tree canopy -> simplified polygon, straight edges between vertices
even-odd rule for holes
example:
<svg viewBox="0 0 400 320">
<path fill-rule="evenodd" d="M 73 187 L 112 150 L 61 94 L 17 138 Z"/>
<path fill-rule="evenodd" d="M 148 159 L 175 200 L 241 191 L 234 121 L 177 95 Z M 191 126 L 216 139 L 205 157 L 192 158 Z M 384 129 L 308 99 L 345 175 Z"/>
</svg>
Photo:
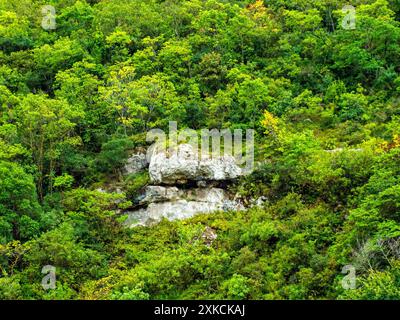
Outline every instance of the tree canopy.
<svg viewBox="0 0 400 320">
<path fill-rule="evenodd" d="M 354 27 L 344 27 L 350 13 L 336 0 L 112 0 L 2 0 L 0 4 L 0 299 L 396 299 L 400 299 L 400 7 L 396 0 L 354 0 Z M 152 128 L 167 129 L 169 121 L 177 121 L 180 128 L 256 129 L 256 170 L 230 187 L 245 201 L 263 196 L 268 202 L 242 212 L 217 213 L 174 222 L 165 221 L 154 227 L 122 228 L 123 210 L 132 206 L 132 198 L 149 182 L 146 175 L 122 177 L 121 170 L 131 150 L 146 145 L 145 133 Z M 42 267 L 49 264 L 57 267 L 57 288 L 46 291 L 41 287 Z M 357 276 L 356 287 L 347 291 L 341 284 L 346 275 L 341 272 L 345 265 L 354 266 Z M 219 236 L 210 247 L 200 237 L 206 227 L 212 227 Z M 97 190 L 111 182 L 122 189 L 124 193 L 107 193 Z M 56 12 L 43 11 L 43 6 L 52 6 Z"/>
</svg>

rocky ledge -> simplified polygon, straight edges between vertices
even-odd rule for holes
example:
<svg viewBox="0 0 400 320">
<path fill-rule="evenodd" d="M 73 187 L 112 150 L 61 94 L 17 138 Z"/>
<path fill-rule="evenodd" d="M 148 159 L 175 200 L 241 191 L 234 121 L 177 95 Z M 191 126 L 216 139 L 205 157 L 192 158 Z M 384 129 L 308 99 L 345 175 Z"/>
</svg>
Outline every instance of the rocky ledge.
<svg viewBox="0 0 400 320">
<path fill-rule="evenodd" d="M 235 159 L 230 156 L 225 156 L 201 159 L 190 144 L 180 144 L 172 155 L 163 150 L 159 150 L 154 145 L 148 149 L 147 154 L 134 154 L 128 160 L 125 169 L 125 173 L 136 173 L 148 169 L 151 183 L 137 199 L 138 209 L 128 212 L 128 218 L 125 222 L 129 227 L 150 225 L 158 222 L 165 218 L 172 220 L 189 218 L 199 213 L 210 213 L 215 211 L 240 210 L 244 209 L 243 205 L 231 195 L 221 186 L 227 184 L 241 175 L 241 168 L 235 163 Z"/>
<path fill-rule="evenodd" d="M 149 173 L 152 183 L 172 185 L 181 184 L 185 184 L 189 181 L 222 181 L 233 180 L 241 175 L 241 169 L 236 163 L 234 157 L 230 156 L 212 157 L 202 158 L 192 146 L 188 144 L 183 144 L 178 146 L 177 151 L 169 155 L 167 151 L 155 152 L 150 156 Z"/>
</svg>

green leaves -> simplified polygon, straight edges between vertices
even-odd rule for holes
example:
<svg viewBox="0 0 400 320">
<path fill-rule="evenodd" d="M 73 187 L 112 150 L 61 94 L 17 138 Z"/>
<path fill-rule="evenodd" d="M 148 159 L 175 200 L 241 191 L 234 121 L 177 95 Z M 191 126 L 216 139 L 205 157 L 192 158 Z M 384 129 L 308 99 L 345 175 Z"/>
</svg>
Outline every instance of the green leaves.
<svg viewBox="0 0 400 320">
<path fill-rule="evenodd" d="M 222 286 L 222 289 L 226 291 L 226 298 L 229 299 L 240 299 L 238 300 L 246 299 L 251 289 L 249 287 L 248 283 L 248 279 L 242 275 L 234 274 L 231 279 L 225 281 Z"/>
<path fill-rule="evenodd" d="M 19 49 L 25 49 L 31 46 L 32 42 L 29 25 L 28 19 L 25 17 L 19 17 L 15 12 L 11 11 L 5 11 L 0 9 L 0 49 L 8 52 L 12 51 L 16 51 Z"/>
<path fill-rule="evenodd" d="M 133 147 L 133 143 L 130 139 L 126 138 L 116 138 L 111 140 L 110 140 L 102 145 L 102 149 L 97 158 L 94 165 L 96 171 L 104 172 L 108 173 L 115 172 L 115 170 L 121 169 L 126 162 L 128 157 L 128 153 Z"/>
<path fill-rule="evenodd" d="M 52 173 L 59 165 L 59 159 L 62 158 L 63 152 L 67 146 L 78 146 L 81 141 L 79 137 L 75 136 L 74 129 L 77 123 L 85 114 L 76 107 L 70 106 L 65 100 L 60 100 L 50 99 L 44 95 L 36 95 L 30 94 L 25 97 L 17 110 L 18 128 L 21 140 L 24 145 L 30 149 L 34 163 L 36 164 L 39 172 L 37 183 L 38 191 L 41 199 L 44 194 L 45 183 L 47 182 L 51 193 L 52 187 Z M 48 181 L 46 175 L 50 175 Z"/>
<path fill-rule="evenodd" d="M 34 181 L 32 175 L 27 174 L 22 167 L 12 162 L 0 161 L 0 243 L 4 244 L 12 240 L 27 240 L 37 235 L 39 231 L 38 219 L 41 211 L 38 203 Z"/>
<path fill-rule="evenodd" d="M 398 257 L 393 249 L 400 234 L 400 206 L 399 115 L 400 7 L 397 0 L 360 0 L 355 6 L 355 29 L 343 28 L 342 21 L 346 14 L 339 1 L 271 0 L 185 0 L 53 1 L 56 11 L 56 29 L 49 31 L 41 27 L 41 0 L 2 0 L 0 4 L 0 298 L 51 299 L 143 299 L 184 298 L 235 299 L 398 298 Z M 238 192 L 246 205 L 261 204 L 246 211 L 201 215 L 184 222 L 164 222 L 151 228 L 123 229 L 124 214 L 149 180 L 147 172 L 122 178 L 121 170 L 130 152 L 143 145 L 146 132 L 152 128 L 167 129 L 169 121 L 177 121 L 179 128 L 256 129 L 256 170 L 228 189 Z M 350 263 L 355 265 L 359 274 L 358 289 L 344 293 L 339 284 L 341 266 Z M 41 269 L 47 263 L 56 263 L 59 282 L 55 291 L 45 292 L 40 285 Z M 200 238 L 206 227 L 215 229 L 218 238 L 208 247 Z"/>
</svg>

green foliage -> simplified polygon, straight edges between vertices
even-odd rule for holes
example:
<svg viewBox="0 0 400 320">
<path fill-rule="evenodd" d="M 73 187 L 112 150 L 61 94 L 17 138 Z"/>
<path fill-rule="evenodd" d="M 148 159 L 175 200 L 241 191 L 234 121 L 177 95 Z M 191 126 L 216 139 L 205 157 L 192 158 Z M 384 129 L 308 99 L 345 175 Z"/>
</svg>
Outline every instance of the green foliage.
<svg viewBox="0 0 400 320">
<path fill-rule="evenodd" d="M 356 6 L 356 29 L 342 28 L 342 3 L 332 1 L 268 0 L 187 0 L 51 1 L 56 10 L 56 30 L 44 30 L 41 26 L 43 0 L 2 0 L 0 4 L 0 299 L 399 299 L 400 219 L 400 72 L 400 6 L 397 0 L 359 0 Z M 145 145 L 146 132 L 152 128 L 167 129 L 169 121 L 177 121 L 179 128 L 256 129 L 255 170 L 229 187 L 250 208 L 244 211 L 200 215 L 185 221 L 163 222 L 155 226 L 128 229 L 123 226 L 126 211 L 133 210 L 141 191 L 149 182 L 148 173 L 142 172 L 124 177 L 122 169 L 131 153 Z M 42 266 L 52 264 L 57 268 L 57 289 L 46 291 L 41 287 Z M 351 264 L 356 268 L 357 289 L 344 290 L 340 284 L 342 266 Z M 207 227 L 214 229 L 218 238 L 208 244 L 202 236 Z M 254 207 L 254 200 L 262 196 L 265 201 Z"/>
<path fill-rule="evenodd" d="M 124 165 L 129 154 L 128 155 L 129 150 L 133 148 L 133 143 L 130 139 L 126 138 L 114 138 L 116 139 L 110 140 L 103 144 L 101 150 L 96 159 L 95 166 L 96 171 L 108 173 L 120 168 Z"/>
<path fill-rule="evenodd" d="M 343 294 L 340 298 L 343 299 L 371 300 L 397 300 L 400 298 L 399 283 L 399 271 L 398 262 L 394 266 L 385 271 L 371 271 L 368 276 L 363 278 L 359 281 L 358 288 L 354 290 L 350 290 Z"/>
<path fill-rule="evenodd" d="M 129 175 L 125 178 L 124 185 L 127 193 L 127 197 L 129 198 L 133 198 L 138 195 L 139 191 L 141 191 L 149 182 L 149 176 L 147 172 L 141 172 L 143 173 L 132 174 L 134 175 Z"/>
<path fill-rule="evenodd" d="M 249 286 L 248 285 L 248 279 L 242 275 L 234 274 L 231 279 L 227 280 L 223 283 L 222 288 L 224 290 L 226 290 L 226 294 L 228 299 L 242 299 L 246 298 L 250 290 Z"/>
<path fill-rule="evenodd" d="M 35 184 L 32 176 L 27 173 L 17 164 L 10 162 L 0 161 L 0 243 L 4 244 L 13 239 L 19 240 L 21 239 L 26 240 L 37 235 L 39 227 L 37 220 L 40 215 L 40 207 L 37 198 Z"/>
</svg>

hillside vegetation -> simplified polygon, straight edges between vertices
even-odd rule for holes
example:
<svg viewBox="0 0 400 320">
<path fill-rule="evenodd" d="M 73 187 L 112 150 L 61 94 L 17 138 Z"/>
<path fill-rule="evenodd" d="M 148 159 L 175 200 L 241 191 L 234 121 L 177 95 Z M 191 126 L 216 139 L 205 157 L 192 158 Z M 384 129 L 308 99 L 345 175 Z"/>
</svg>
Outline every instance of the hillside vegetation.
<svg viewBox="0 0 400 320">
<path fill-rule="evenodd" d="M 350 3 L 356 11 L 354 28 L 342 27 L 347 14 L 341 10 L 346 3 L 335 0 L 113 0 L 1 0 L 0 5 L 0 299 L 400 299 L 400 2 L 396 0 L 355 0 Z M 154 127 L 168 131 L 168 121 L 177 121 L 179 128 L 255 129 L 257 170 L 229 187 L 245 201 L 263 196 L 268 200 L 261 206 L 238 212 L 219 212 L 176 222 L 164 221 L 152 227 L 123 228 L 123 210 L 131 207 L 133 198 L 149 181 L 145 174 L 122 176 L 121 171 L 131 151 L 145 145 L 146 132 Z M 56 289 L 43 290 L 41 269 L 47 265 L 56 267 Z M 349 275 L 341 269 L 348 265 L 355 270 L 356 287 L 348 290 L 342 285 Z M 105 193 L 97 190 L 111 184 L 122 188 L 124 193 Z M 201 235 L 208 228 L 214 230 L 218 237 L 211 244 Z M 46 4 L 55 7 L 55 19 L 47 12 L 41 10 Z"/>
</svg>

